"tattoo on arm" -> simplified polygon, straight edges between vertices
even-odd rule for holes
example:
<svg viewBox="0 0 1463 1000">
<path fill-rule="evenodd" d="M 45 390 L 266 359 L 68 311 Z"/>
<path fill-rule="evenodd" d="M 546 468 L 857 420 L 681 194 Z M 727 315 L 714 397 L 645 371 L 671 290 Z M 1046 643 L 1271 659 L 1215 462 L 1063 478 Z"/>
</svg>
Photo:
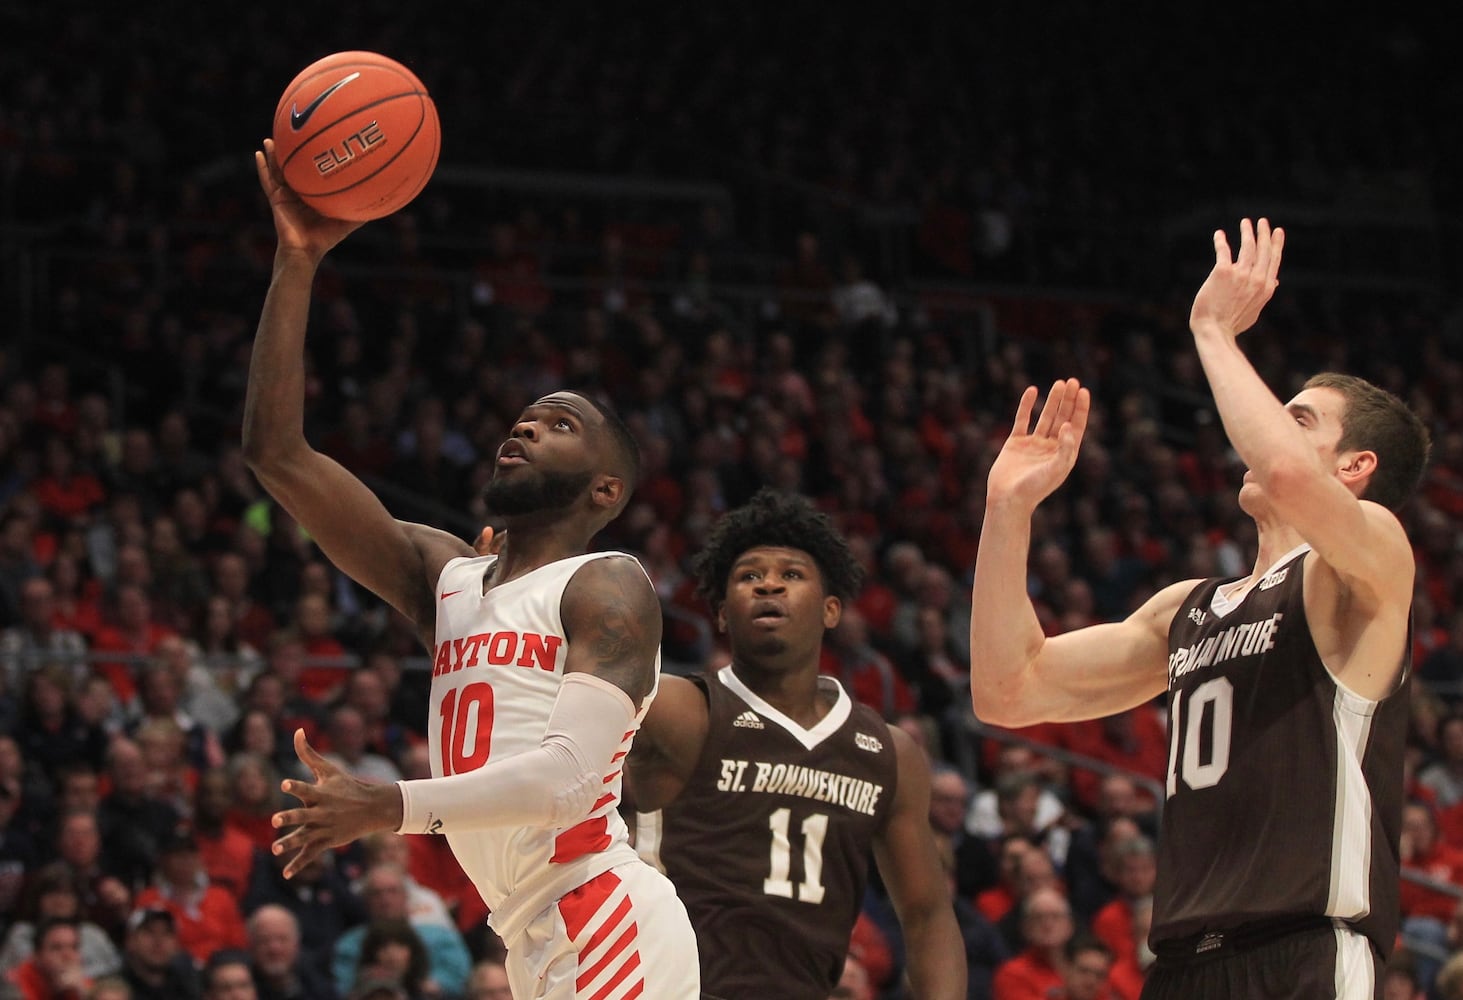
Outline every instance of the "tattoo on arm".
<svg viewBox="0 0 1463 1000">
<path fill-rule="evenodd" d="M 604 665 L 616 663 L 632 654 L 637 644 L 637 629 L 627 607 L 617 602 L 606 607 L 600 616 L 594 648 L 596 659 Z"/>
<path fill-rule="evenodd" d="M 639 566 L 626 559 L 603 559 L 587 565 L 571 583 L 571 590 L 566 592 L 565 623 L 570 633 L 570 667 L 592 673 L 622 688 L 637 702 L 649 692 L 653 683 L 653 667 L 662 632 L 659 601 Z"/>
</svg>

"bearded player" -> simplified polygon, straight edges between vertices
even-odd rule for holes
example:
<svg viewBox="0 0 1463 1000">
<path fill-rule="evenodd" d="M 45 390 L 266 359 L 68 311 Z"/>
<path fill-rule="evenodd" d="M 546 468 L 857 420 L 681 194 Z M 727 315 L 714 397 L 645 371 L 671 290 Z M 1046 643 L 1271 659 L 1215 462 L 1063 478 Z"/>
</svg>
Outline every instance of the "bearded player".
<svg viewBox="0 0 1463 1000">
<path fill-rule="evenodd" d="M 592 537 L 623 510 L 636 482 L 638 455 L 633 440 L 614 414 L 581 394 L 553 392 L 524 409 L 501 448 L 484 500 L 510 531 L 500 554 L 479 557 L 465 541 L 432 527 L 395 520 L 365 484 L 308 444 L 303 432 L 304 344 L 312 283 L 322 257 L 359 225 L 326 218 L 306 207 L 282 181 L 269 139 L 255 164 L 271 206 L 279 243 L 250 366 L 244 426 L 245 457 L 265 488 L 302 525 L 332 562 L 413 622 L 434 658 L 428 728 L 434 778 L 381 785 L 358 781 L 327 762 L 296 732 L 296 749 L 316 780 L 283 784 L 303 805 L 277 814 L 275 854 L 289 857 L 284 873 L 289 878 L 325 850 L 382 828 L 408 834 L 443 834 L 493 913 L 490 923 L 508 946 L 507 966 L 515 998 L 623 1000 L 636 996 L 688 1000 L 699 993 L 694 934 L 669 881 L 637 858 L 618 813 L 621 763 L 658 688 L 661 621 L 656 594 L 637 560 L 621 553 L 585 553 Z"/>
</svg>

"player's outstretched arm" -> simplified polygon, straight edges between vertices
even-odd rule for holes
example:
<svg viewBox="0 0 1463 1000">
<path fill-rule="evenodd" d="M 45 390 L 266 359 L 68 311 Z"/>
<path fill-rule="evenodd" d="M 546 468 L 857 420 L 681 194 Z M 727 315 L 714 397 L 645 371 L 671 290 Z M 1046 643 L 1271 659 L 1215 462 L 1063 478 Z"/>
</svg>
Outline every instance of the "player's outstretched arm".
<svg viewBox="0 0 1463 1000">
<path fill-rule="evenodd" d="M 1241 221 L 1239 253 L 1233 254 L 1223 231 L 1214 233 L 1215 266 L 1195 297 L 1190 322 L 1195 344 L 1228 437 L 1280 520 L 1297 530 L 1322 560 L 1343 582 L 1356 612 L 1370 614 L 1387 607 L 1404 616 L 1412 595 L 1411 550 L 1399 521 L 1382 506 L 1358 499 L 1342 480 L 1365 477 L 1375 468 L 1376 455 L 1368 450 L 1336 456 L 1339 467 L 1326 463 L 1307 434 L 1317 415 L 1303 406 L 1285 407 L 1264 383 L 1239 347 L 1238 337 L 1255 324 L 1278 285 L 1278 272 L 1284 247 L 1284 231 L 1261 219 L 1256 227 L 1247 219 Z"/>
<path fill-rule="evenodd" d="M 432 588 L 443 564 L 452 557 L 473 554 L 470 546 L 446 532 L 396 521 L 363 483 L 332 459 L 314 450 L 304 436 L 304 343 L 312 284 L 319 263 L 326 253 L 360 224 L 325 218 L 303 204 L 283 183 L 274 160 L 272 140 L 265 140 L 265 149 L 255 154 L 259 181 L 271 204 L 278 240 L 273 272 L 254 345 L 245 402 L 243 445 L 247 462 L 267 491 L 303 526 L 335 565 L 422 627 L 430 626 L 434 609 Z"/>
<path fill-rule="evenodd" d="M 930 774 L 924 753 L 904 731 L 892 726 L 889 730 L 897 760 L 897 785 L 893 807 L 885 827 L 874 839 L 875 858 L 903 930 L 912 995 L 929 1000 L 963 1000 L 967 990 L 967 971 L 963 941 L 953 912 L 951 883 L 940 860 L 929 821 Z"/>
<path fill-rule="evenodd" d="M 971 688 L 973 712 L 984 722 L 1015 727 L 1042 721 L 1065 721 L 1103 716 L 1126 709 L 1165 689 L 1163 670 L 1167 621 L 1157 634 L 1148 626 L 1151 615 L 1136 616 L 1127 623 L 1071 633 L 1059 646 L 1048 642 L 1026 591 L 1031 518 L 1038 504 L 1062 484 L 1075 464 L 1090 409 L 1090 394 L 1075 378 L 1055 382 L 1033 426 L 1037 389 L 1030 386 L 1021 397 L 1010 434 L 989 473 L 985 513 L 972 589 L 971 642 Z"/>
</svg>

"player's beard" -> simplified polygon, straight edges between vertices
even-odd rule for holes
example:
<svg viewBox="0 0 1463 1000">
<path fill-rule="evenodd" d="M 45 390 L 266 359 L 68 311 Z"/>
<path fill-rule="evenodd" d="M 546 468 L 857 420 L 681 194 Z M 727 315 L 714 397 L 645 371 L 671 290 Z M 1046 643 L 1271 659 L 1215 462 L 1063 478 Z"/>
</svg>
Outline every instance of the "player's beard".
<svg viewBox="0 0 1463 1000">
<path fill-rule="evenodd" d="M 525 469 L 538 474 L 507 476 L 495 475 L 484 488 L 482 497 L 488 516 L 511 517 L 565 510 L 587 492 L 593 474 L 589 472 L 540 472 Z"/>
</svg>

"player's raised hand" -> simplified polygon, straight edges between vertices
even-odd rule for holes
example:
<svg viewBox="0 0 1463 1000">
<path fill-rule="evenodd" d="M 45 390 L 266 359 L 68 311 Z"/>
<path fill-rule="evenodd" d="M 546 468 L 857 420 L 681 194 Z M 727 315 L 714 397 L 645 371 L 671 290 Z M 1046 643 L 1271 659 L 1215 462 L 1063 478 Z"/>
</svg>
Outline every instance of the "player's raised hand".
<svg viewBox="0 0 1463 1000">
<path fill-rule="evenodd" d="M 1074 466 L 1090 411 L 1090 392 L 1074 378 L 1055 381 L 1033 428 L 1031 421 L 1038 393 L 1035 386 L 1028 387 L 1022 394 L 1011 432 L 992 466 L 988 479 L 987 504 L 1011 502 L 1033 509 L 1061 484 Z"/>
<path fill-rule="evenodd" d="M 329 251 L 364 223 L 336 219 L 325 216 L 306 205 L 285 182 L 275 156 L 273 139 L 263 140 L 263 149 L 255 152 L 256 171 L 262 188 L 270 202 L 280 248 L 301 251 L 317 262 Z"/>
<path fill-rule="evenodd" d="M 313 783 L 289 779 L 282 782 L 282 790 L 299 800 L 303 807 L 279 811 L 272 818 L 274 828 L 295 828 L 274 841 L 272 848 L 274 855 L 292 854 L 283 872 L 286 878 L 292 877 L 327 849 L 344 845 L 378 829 L 395 829 L 401 825 L 401 796 L 394 784 L 385 785 L 363 781 L 347 773 L 318 753 L 300 729 L 295 731 L 294 742 L 298 757 L 309 769 L 315 779 Z"/>
<path fill-rule="evenodd" d="M 1241 221 L 1239 253 L 1233 256 L 1224 232 L 1220 230 L 1214 233 L 1215 266 L 1197 294 L 1191 310 L 1190 327 L 1195 334 L 1216 333 L 1235 338 L 1253 325 L 1278 286 L 1278 275 L 1285 239 L 1284 229 L 1272 229 L 1267 219 L 1261 218 L 1256 229 L 1248 218 Z"/>
</svg>

